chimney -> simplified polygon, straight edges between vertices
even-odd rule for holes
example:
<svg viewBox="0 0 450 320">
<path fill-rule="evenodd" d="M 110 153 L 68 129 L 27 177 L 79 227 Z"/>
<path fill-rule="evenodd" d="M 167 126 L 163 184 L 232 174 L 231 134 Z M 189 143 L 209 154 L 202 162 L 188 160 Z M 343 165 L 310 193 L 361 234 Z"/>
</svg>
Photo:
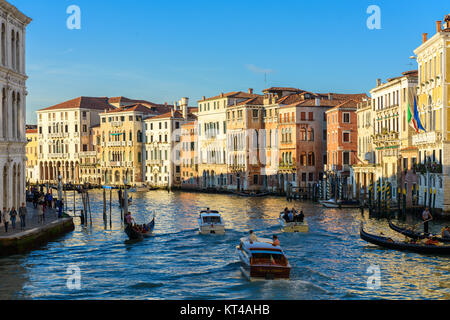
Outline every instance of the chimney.
<svg viewBox="0 0 450 320">
<path fill-rule="evenodd" d="M 427 40 L 427 36 L 428 34 L 427 33 L 423 33 L 423 42 L 424 44 Z"/>
<path fill-rule="evenodd" d="M 188 108 L 189 98 L 185 97 L 181 99 L 181 101 L 180 105 L 183 115 L 183 117 L 186 121 L 188 117 Z"/>
<path fill-rule="evenodd" d="M 329 100 L 333 100 L 333 95 L 334 94 L 330 93 L 329 92 L 328 97 Z"/>
<path fill-rule="evenodd" d="M 205 95 L 204 97 L 203 95 L 202 100 L 205 101 L 206 99 Z"/>
<path fill-rule="evenodd" d="M 437 29 L 437 33 L 441 32 L 442 30 L 442 22 L 440 21 L 436 21 Z"/>
<path fill-rule="evenodd" d="M 381 79 L 377 79 L 377 87 L 381 86 Z"/>
<path fill-rule="evenodd" d="M 220 97 L 223 98 L 224 97 L 224 93 L 222 92 L 221 91 Z"/>
<path fill-rule="evenodd" d="M 320 105 L 320 98 L 316 98 L 315 101 L 315 106 L 319 107 Z"/>
<path fill-rule="evenodd" d="M 253 88 L 249 88 L 248 91 L 249 94 L 253 94 Z"/>
</svg>

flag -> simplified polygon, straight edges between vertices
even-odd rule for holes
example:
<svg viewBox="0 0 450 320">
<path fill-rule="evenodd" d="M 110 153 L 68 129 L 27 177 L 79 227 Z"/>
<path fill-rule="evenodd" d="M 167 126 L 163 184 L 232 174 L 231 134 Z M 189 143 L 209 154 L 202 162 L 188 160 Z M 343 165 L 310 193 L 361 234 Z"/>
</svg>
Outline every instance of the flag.
<svg viewBox="0 0 450 320">
<path fill-rule="evenodd" d="M 426 132 L 425 128 L 422 126 L 419 115 L 417 107 L 416 99 L 414 96 L 414 120 L 416 121 L 417 127 L 417 128 L 422 130 Z"/>
<path fill-rule="evenodd" d="M 410 109 L 410 104 L 408 100 L 408 110 L 407 119 L 408 123 L 415 131 L 417 133 L 419 132 L 415 119 L 414 119 Z"/>
</svg>

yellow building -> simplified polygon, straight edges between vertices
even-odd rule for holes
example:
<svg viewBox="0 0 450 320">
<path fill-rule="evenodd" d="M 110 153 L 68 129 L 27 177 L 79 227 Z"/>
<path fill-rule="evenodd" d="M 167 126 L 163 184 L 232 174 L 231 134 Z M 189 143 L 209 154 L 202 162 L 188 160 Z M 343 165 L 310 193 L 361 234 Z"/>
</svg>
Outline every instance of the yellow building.
<svg viewBox="0 0 450 320">
<path fill-rule="evenodd" d="M 423 42 L 414 52 L 417 56 L 419 75 L 417 91 L 417 105 L 421 123 L 426 131 L 422 130 L 412 137 L 412 144 L 418 147 L 418 165 L 417 170 L 420 174 L 418 179 L 419 189 L 419 205 L 430 205 L 430 191 L 436 194 L 435 208 L 442 208 L 445 214 L 450 214 L 450 147 L 449 143 L 450 135 L 450 114 L 449 110 L 450 102 L 449 90 L 450 68 L 450 14 L 444 18 L 444 23 L 437 21 L 436 25 L 437 33 L 429 39 L 426 33 L 423 34 Z"/>
<path fill-rule="evenodd" d="M 27 145 L 26 146 L 26 155 L 27 159 L 26 166 L 26 179 L 27 183 L 34 184 L 38 182 L 39 177 L 38 150 L 38 129 L 27 129 L 26 132 Z"/>
<path fill-rule="evenodd" d="M 144 157 L 143 153 L 145 152 L 143 140 L 144 136 L 143 123 L 143 117 L 152 113 L 150 108 L 140 103 L 133 105 L 110 110 L 100 114 L 100 128 L 98 133 L 100 136 L 100 146 L 97 151 L 101 169 L 101 180 L 102 184 L 111 185 L 122 185 L 126 176 L 128 184 L 140 186 L 144 181 Z"/>
</svg>

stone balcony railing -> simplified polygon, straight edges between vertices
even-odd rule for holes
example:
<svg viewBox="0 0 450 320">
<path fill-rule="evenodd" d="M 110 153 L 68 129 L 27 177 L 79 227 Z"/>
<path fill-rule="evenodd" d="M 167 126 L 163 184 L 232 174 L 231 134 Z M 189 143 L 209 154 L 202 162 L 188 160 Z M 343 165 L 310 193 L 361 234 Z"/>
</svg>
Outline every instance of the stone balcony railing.
<svg viewBox="0 0 450 320">
<path fill-rule="evenodd" d="M 107 142 L 106 145 L 108 147 L 122 147 L 126 146 L 126 141 L 109 141 L 111 142 Z"/>
<path fill-rule="evenodd" d="M 111 121 L 111 126 L 114 127 L 121 127 L 123 124 L 123 122 L 119 121 L 113 121 L 112 123 Z"/>
<path fill-rule="evenodd" d="M 79 154 L 80 158 L 93 157 L 94 157 L 98 154 L 97 153 L 96 151 L 88 151 L 86 152 L 80 152 Z"/>
<path fill-rule="evenodd" d="M 52 139 L 55 138 L 67 138 L 69 137 L 69 133 L 65 133 L 61 132 L 62 133 L 52 133 L 48 134 L 48 138 Z"/>
<path fill-rule="evenodd" d="M 412 137 L 412 144 L 415 145 L 434 144 L 438 143 L 442 141 L 442 136 L 441 132 L 435 131 L 431 131 L 433 132 L 427 132 L 418 134 Z"/>
</svg>

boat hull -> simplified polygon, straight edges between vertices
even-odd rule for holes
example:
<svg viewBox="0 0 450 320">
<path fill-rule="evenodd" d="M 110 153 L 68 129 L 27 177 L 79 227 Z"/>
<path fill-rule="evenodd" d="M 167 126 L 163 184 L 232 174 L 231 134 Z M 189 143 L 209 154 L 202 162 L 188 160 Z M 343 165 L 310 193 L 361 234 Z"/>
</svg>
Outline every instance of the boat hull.
<svg viewBox="0 0 450 320">
<path fill-rule="evenodd" d="M 360 235 L 361 239 L 373 244 L 386 248 L 391 249 L 402 251 L 409 251 L 417 253 L 426 254 L 446 255 L 450 255 L 450 246 L 446 245 L 431 245 L 419 244 L 396 242 L 389 238 L 370 234 L 364 231 L 362 226 L 360 230 Z"/>
<path fill-rule="evenodd" d="M 203 226 L 199 226 L 199 233 L 203 235 L 214 234 L 222 235 L 225 234 L 225 227 L 222 225 L 201 225 Z"/>
<path fill-rule="evenodd" d="M 266 280 L 277 280 L 290 279 L 291 266 L 288 263 L 288 266 L 268 265 L 270 264 L 258 265 L 250 265 L 249 261 L 239 248 L 238 252 L 241 264 L 240 269 L 243 274 L 247 279 L 251 281 Z"/>
<path fill-rule="evenodd" d="M 305 233 L 309 232 L 309 225 L 305 222 L 307 221 L 301 222 L 291 222 L 287 223 L 283 218 L 279 218 L 279 220 L 281 227 L 282 231 L 286 233 Z"/>
<path fill-rule="evenodd" d="M 414 231 L 403 228 L 401 228 L 395 225 L 390 221 L 389 220 L 389 225 L 391 229 L 407 237 L 414 239 L 424 239 L 428 237 L 425 234 L 421 233 L 414 232 Z M 431 235 L 432 238 L 440 242 L 446 243 L 450 243 L 450 238 L 444 238 L 437 236 Z"/>
</svg>

